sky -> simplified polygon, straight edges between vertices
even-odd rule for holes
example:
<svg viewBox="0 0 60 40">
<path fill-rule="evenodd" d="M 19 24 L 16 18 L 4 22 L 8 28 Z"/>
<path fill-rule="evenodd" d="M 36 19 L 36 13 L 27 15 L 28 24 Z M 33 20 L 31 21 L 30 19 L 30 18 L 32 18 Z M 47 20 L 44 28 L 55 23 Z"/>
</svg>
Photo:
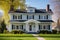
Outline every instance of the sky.
<svg viewBox="0 0 60 40">
<path fill-rule="evenodd" d="M 39 9 L 40 8 L 41 9 L 45 9 L 47 4 L 49 4 L 49 0 L 26 0 L 26 4 L 29 6 L 35 7 Z"/>
</svg>

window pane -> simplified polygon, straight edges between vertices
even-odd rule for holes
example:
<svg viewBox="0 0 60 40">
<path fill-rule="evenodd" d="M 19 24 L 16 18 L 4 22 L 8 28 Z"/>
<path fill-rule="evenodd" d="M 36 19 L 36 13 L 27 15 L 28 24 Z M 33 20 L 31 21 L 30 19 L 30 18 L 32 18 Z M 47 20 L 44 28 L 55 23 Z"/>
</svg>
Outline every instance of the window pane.
<svg viewBox="0 0 60 40">
<path fill-rule="evenodd" d="M 50 25 L 48 25 L 48 29 L 50 30 Z"/>
<path fill-rule="evenodd" d="M 12 25 L 12 29 L 15 29 L 15 27 L 16 26 Z"/>
<path fill-rule="evenodd" d="M 20 15 L 19 14 L 18 19 L 22 19 L 22 15 Z"/>
<path fill-rule="evenodd" d="M 13 15 L 13 19 L 17 19 L 17 16 L 15 15 Z"/>
</svg>

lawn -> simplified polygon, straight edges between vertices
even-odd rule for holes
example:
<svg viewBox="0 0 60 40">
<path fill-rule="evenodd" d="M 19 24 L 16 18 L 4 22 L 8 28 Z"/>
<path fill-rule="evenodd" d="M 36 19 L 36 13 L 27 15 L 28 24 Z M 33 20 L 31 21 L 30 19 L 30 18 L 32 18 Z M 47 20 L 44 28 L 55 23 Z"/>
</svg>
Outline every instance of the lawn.
<svg viewBox="0 0 60 40">
<path fill-rule="evenodd" d="M 39 36 L 45 38 L 45 40 L 60 40 L 60 34 L 39 34 Z"/>
<path fill-rule="evenodd" d="M 0 34 L 0 40 L 38 40 L 30 34 Z"/>
</svg>

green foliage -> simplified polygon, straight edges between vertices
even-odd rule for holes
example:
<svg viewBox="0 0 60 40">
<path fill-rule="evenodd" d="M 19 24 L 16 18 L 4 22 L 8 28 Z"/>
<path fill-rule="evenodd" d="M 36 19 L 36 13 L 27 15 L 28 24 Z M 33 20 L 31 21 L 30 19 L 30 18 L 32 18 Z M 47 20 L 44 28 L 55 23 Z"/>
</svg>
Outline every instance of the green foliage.
<svg viewBox="0 0 60 40">
<path fill-rule="evenodd" d="M 15 34 L 23 34 L 25 32 L 18 30 L 13 30 L 12 33 Z"/>
<path fill-rule="evenodd" d="M 53 32 L 46 30 L 40 30 L 40 33 L 45 34 L 51 34 Z"/>
<path fill-rule="evenodd" d="M 5 32 L 3 31 L 6 30 L 6 25 L 4 19 L 1 23 L 1 33 Z"/>
<path fill-rule="evenodd" d="M 54 34 L 57 34 L 57 30 L 52 30 L 53 35 Z"/>
</svg>

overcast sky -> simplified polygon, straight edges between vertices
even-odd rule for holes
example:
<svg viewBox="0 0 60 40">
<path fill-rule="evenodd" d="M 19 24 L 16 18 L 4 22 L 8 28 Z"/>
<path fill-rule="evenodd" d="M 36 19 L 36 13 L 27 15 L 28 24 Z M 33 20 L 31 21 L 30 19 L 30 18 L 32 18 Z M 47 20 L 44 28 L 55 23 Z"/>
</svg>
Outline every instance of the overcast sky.
<svg viewBox="0 0 60 40">
<path fill-rule="evenodd" d="M 29 6 L 30 6 L 42 9 L 44 8 L 45 9 L 47 4 L 49 4 L 49 0 L 26 0 L 26 4 Z"/>
</svg>

